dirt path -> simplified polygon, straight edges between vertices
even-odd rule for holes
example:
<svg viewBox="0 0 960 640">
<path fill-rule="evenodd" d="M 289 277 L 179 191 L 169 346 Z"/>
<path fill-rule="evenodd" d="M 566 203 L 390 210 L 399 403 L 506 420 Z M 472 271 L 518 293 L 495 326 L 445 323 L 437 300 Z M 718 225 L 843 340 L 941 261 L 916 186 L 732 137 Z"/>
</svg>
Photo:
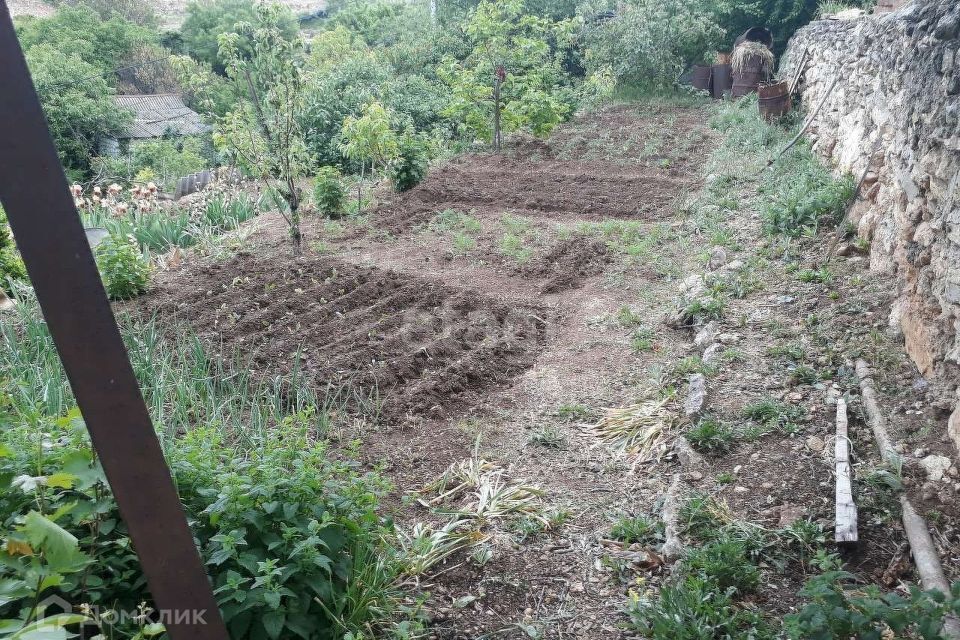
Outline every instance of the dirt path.
<svg viewBox="0 0 960 640">
<path fill-rule="evenodd" d="M 458 552 L 422 577 L 435 638 L 621 638 L 622 610 L 630 589 L 642 591 L 667 575 L 658 554 L 609 542 L 611 522 L 622 515 L 658 514 L 674 474 L 680 473 L 686 491 L 712 495 L 738 517 L 772 531 L 800 519 L 832 525 L 831 400 L 853 390 L 852 379 L 835 375 L 884 319 L 887 282 L 855 283 L 856 301 L 832 294 L 859 276 L 863 258 L 839 261 L 829 283 L 800 281 L 777 255 L 782 248 L 762 239 L 756 215 L 733 207 L 709 212 L 690 206 L 704 187 L 704 165 L 717 139 L 706 125 L 708 109 L 621 105 L 575 120 L 545 141 L 519 139 L 503 156 L 469 155 L 452 160 L 407 194 L 383 200 L 363 224 L 314 221 L 306 232 L 309 256 L 291 261 L 281 221 L 263 217 L 251 248 L 226 262 L 167 274 L 147 304 L 169 320 L 185 321 L 227 352 L 239 350 L 265 375 L 286 374 L 295 367 L 316 379 L 376 390 L 381 415 L 342 437 L 361 436 L 367 462 L 380 465 L 402 492 L 415 492 L 456 462 L 478 456 L 501 467 L 504 478 L 542 489 L 541 518 L 503 518 L 486 526 L 488 556 Z M 661 461 L 640 464 L 603 444 L 585 428 L 610 409 L 648 398 L 650 388 L 677 388 L 677 416 L 689 376 L 699 371 L 708 375 L 710 414 L 730 423 L 744 422 L 743 408 L 765 399 L 796 409 L 790 424 L 757 432 L 694 469 L 680 466 L 670 433 L 662 441 Z M 705 272 L 718 244 L 725 255 L 717 270 L 731 301 L 705 339 L 719 357 L 706 367 L 691 329 L 666 324 L 685 279 Z M 851 567 L 876 580 L 900 551 L 902 536 L 880 502 L 864 519 L 862 552 L 849 558 Z M 805 568 L 787 559 L 752 600 L 777 617 L 795 607 Z M 444 518 L 410 500 L 396 501 L 400 525 L 442 524 Z M 910 376 L 906 362 L 892 349 L 889 370 Z M 812 245 L 795 257 L 801 265 L 819 250 Z M 877 339 L 875 355 L 890 347 Z"/>
</svg>

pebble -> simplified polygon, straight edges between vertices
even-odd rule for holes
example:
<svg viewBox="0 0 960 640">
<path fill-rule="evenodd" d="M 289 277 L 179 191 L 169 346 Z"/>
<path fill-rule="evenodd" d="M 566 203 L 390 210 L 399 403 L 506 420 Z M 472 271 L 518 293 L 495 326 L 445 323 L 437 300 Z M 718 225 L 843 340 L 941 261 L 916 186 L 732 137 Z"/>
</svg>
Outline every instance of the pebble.
<svg viewBox="0 0 960 640">
<path fill-rule="evenodd" d="M 724 248 L 720 246 L 715 246 L 711 252 L 709 260 L 709 267 L 711 270 L 715 270 L 719 269 L 727 263 L 727 254 Z"/>
<path fill-rule="evenodd" d="M 806 440 L 806 444 L 808 448 L 815 452 L 822 452 L 825 448 L 825 443 L 823 439 L 817 436 L 811 435 Z"/>
<path fill-rule="evenodd" d="M 746 487 L 741 486 L 737 486 L 734 488 L 734 492 L 739 493 L 748 493 L 749 489 Z"/>
<path fill-rule="evenodd" d="M 736 465 L 733 469 L 733 473 L 738 475 L 742 471 L 743 467 L 742 465 Z"/>
</svg>

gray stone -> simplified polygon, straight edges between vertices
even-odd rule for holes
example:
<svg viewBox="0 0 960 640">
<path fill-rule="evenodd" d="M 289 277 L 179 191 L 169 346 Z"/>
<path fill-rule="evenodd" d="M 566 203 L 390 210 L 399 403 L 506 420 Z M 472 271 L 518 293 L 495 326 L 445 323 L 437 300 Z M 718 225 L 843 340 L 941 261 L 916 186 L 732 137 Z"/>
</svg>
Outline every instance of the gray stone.
<svg viewBox="0 0 960 640">
<path fill-rule="evenodd" d="M 952 462 L 950 458 L 940 455 L 932 454 L 920 460 L 920 464 L 924 469 L 927 475 L 928 480 L 932 482 L 938 482 L 942 480 L 948 469 L 952 466 Z"/>
<path fill-rule="evenodd" d="M 714 342 L 715 342 L 719 334 L 718 325 L 716 321 L 710 321 L 698 331 L 694 338 L 694 344 L 697 348 L 702 349 Z"/>
<path fill-rule="evenodd" d="M 707 392 L 706 377 L 702 374 L 694 374 L 689 377 L 687 394 L 684 406 L 685 415 L 689 418 L 697 416 L 702 412 L 706 402 Z"/>
<path fill-rule="evenodd" d="M 725 265 L 727 261 L 727 254 L 725 249 L 720 246 L 715 246 L 711 252 L 709 260 L 709 268 L 714 271 L 719 269 Z"/>
</svg>

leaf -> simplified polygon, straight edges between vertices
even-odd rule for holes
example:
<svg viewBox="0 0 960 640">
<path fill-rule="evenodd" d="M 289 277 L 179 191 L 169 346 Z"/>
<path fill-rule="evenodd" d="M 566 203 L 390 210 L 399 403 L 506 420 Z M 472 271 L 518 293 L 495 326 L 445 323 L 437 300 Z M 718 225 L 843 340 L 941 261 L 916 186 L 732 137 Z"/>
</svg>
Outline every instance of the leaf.
<svg viewBox="0 0 960 640">
<path fill-rule="evenodd" d="M 34 555 L 34 550 L 28 542 L 11 538 L 6 541 L 5 550 L 11 555 L 31 556 Z"/>
<path fill-rule="evenodd" d="M 261 621 L 270 638 L 274 639 L 279 638 L 283 630 L 285 621 L 286 613 L 282 611 L 275 611 L 265 614 Z"/>
<path fill-rule="evenodd" d="M 28 540 L 35 549 L 39 549 L 53 568 L 61 571 L 78 569 L 80 564 L 85 560 L 85 556 L 79 550 L 77 538 L 51 520 L 32 510 L 26 517 L 20 531 L 25 534 Z"/>
<path fill-rule="evenodd" d="M 63 472 L 58 472 L 47 477 L 46 481 L 46 485 L 52 487 L 56 487 L 65 489 L 69 489 L 73 487 L 76 476 Z"/>
</svg>

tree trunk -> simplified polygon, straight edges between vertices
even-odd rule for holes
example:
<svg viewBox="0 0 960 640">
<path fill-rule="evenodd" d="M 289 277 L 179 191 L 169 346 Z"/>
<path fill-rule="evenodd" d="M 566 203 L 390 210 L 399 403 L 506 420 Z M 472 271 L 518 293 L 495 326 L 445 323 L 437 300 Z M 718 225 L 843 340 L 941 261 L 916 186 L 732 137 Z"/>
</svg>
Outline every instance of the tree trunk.
<svg viewBox="0 0 960 640">
<path fill-rule="evenodd" d="M 357 184 L 357 200 L 358 204 L 357 209 L 357 215 L 359 215 L 361 211 L 362 195 L 362 184 L 364 179 L 365 173 L 365 163 L 361 161 L 361 174 L 360 179 Z"/>
<path fill-rule="evenodd" d="M 290 209 L 290 233 L 294 254 L 297 258 L 302 255 L 302 233 L 300 227 L 300 216 L 299 211 L 300 197 L 295 183 L 292 178 L 287 181 L 287 202 Z"/>
<path fill-rule="evenodd" d="M 502 81 L 499 73 L 494 76 L 494 88 L 493 92 L 494 106 L 493 141 L 494 148 L 498 153 L 501 149 L 502 144 L 501 123 L 501 89 Z"/>
</svg>

